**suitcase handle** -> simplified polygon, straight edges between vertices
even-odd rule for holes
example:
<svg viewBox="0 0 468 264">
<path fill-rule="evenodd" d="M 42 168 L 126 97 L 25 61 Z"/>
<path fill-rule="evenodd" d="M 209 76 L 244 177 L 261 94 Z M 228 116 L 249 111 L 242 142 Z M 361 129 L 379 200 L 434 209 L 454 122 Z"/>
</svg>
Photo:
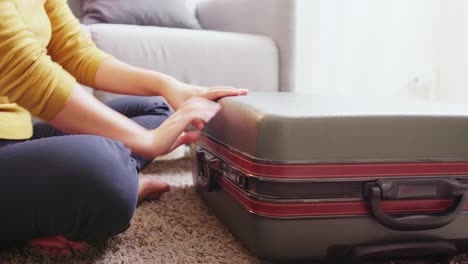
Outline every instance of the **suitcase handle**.
<svg viewBox="0 0 468 264">
<path fill-rule="evenodd" d="M 371 183 L 367 185 L 367 194 L 369 201 L 371 211 L 375 218 L 383 225 L 391 229 L 399 231 L 416 231 L 436 229 L 447 225 L 457 218 L 459 213 L 463 211 L 467 197 L 466 193 L 467 185 L 461 183 L 455 179 L 449 178 L 428 178 L 426 179 L 386 179 Z M 394 200 L 422 198 L 441 198 L 444 197 L 456 197 L 453 203 L 445 212 L 431 215 L 425 214 L 413 215 L 398 217 L 393 217 L 385 213 L 380 205 L 380 200 Z M 419 186 L 423 190 L 417 190 Z M 411 195 L 411 191 L 416 192 Z"/>
</svg>

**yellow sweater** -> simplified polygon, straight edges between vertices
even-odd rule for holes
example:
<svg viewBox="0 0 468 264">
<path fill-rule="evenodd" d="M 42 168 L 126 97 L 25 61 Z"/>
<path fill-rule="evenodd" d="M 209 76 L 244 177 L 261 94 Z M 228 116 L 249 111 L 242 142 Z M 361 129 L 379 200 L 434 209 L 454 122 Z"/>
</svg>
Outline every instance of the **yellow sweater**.
<svg viewBox="0 0 468 264">
<path fill-rule="evenodd" d="M 64 106 L 76 84 L 76 80 L 89 86 L 94 86 L 94 80 L 98 67 L 107 55 L 96 48 L 92 41 L 81 29 L 78 22 L 67 5 L 66 0 L 0 0 L 0 139 L 26 139 L 32 136 L 31 114 L 45 120 L 52 118 Z"/>
</svg>

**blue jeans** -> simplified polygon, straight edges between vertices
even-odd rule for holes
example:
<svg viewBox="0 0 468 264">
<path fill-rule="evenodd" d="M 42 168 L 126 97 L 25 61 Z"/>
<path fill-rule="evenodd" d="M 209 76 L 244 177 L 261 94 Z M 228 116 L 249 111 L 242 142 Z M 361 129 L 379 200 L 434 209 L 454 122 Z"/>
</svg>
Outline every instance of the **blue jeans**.
<svg viewBox="0 0 468 264">
<path fill-rule="evenodd" d="M 56 235 L 62 235 L 73 241 L 89 241 L 104 240 L 126 230 L 135 211 L 138 195 L 138 172 L 151 161 L 134 155 L 118 141 L 91 135 L 66 135 L 45 123 L 34 124 L 34 134 L 31 139 L 22 141 L 0 140 L 0 247 L 19 245 L 31 239 Z M 167 119 L 171 112 L 167 104 L 161 99 L 153 97 L 125 97 L 107 102 L 108 106 L 125 115 L 146 128 L 156 128 Z"/>
</svg>

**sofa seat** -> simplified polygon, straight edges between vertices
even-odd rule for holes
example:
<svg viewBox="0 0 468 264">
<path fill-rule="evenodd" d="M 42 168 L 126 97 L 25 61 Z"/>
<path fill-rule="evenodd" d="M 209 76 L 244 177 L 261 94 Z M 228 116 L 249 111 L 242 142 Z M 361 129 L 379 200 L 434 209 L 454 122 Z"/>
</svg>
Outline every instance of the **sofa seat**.
<svg viewBox="0 0 468 264">
<path fill-rule="evenodd" d="M 250 89 L 255 92 L 266 91 L 277 91 L 279 87 L 279 74 L 278 50 L 273 40 L 269 37 L 239 33 L 224 32 L 204 30 L 193 30 L 142 26 L 106 24 L 94 24 L 87 27 L 98 47 L 119 59 L 133 65 L 166 73 L 184 82 L 206 86 L 226 85 Z M 118 96 L 107 92 L 95 91 L 95 96 L 104 101 Z"/>
</svg>

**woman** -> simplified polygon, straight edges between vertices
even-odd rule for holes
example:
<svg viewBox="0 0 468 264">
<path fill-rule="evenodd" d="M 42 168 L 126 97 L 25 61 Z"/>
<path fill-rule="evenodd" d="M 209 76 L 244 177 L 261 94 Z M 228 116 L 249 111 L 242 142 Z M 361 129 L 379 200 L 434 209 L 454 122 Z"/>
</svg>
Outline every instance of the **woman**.
<svg viewBox="0 0 468 264">
<path fill-rule="evenodd" d="M 27 242 L 31 245 L 41 247 L 49 252 L 69 254 L 71 248 L 81 248 L 87 241 L 102 240 L 124 231 L 128 226 L 137 204 L 146 199 L 156 198 L 170 189 L 168 185 L 150 178 L 139 178 L 138 172 L 155 157 L 169 152 L 181 144 L 191 143 L 199 139 L 199 131 L 183 132 L 190 124 L 200 131 L 221 107 L 216 103 L 211 101 L 222 97 L 246 94 L 246 90 L 223 87 L 207 89 L 183 83 L 163 74 L 130 66 L 98 50 L 88 37 L 83 33 L 64 0 L 0 0 L 0 163 L 2 184 L 0 184 L 0 246 L 4 247 Z M 77 81 L 100 90 L 123 94 L 143 96 L 161 95 L 176 112 L 170 116 L 170 109 L 165 102 L 147 97 L 126 97 L 103 104 L 77 87 Z M 31 126 L 31 115 L 41 118 L 44 122 Z"/>
</svg>

